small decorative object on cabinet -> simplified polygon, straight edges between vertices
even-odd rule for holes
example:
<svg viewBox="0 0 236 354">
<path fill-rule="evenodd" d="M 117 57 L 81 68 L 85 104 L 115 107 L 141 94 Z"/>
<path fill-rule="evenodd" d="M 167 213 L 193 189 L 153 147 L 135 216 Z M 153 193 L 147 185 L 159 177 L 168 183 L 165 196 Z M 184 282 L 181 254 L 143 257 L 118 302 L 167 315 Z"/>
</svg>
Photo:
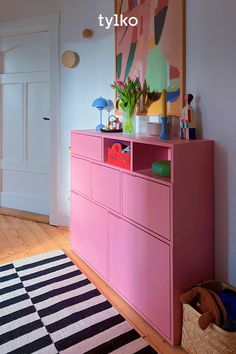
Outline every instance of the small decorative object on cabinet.
<svg viewBox="0 0 236 354">
<path fill-rule="evenodd" d="M 162 100 L 162 115 L 161 119 L 162 125 L 161 131 L 159 139 L 162 140 L 168 140 L 169 138 L 167 123 L 168 123 L 167 110 L 167 98 L 166 89 L 163 89 L 161 98 Z"/>
<path fill-rule="evenodd" d="M 204 279 L 213 278 L 213 142 L 204 140 L 191 141 L 179 140 L 158 141 L 156 137 L 128 136 L 120 133 L 108 134 L 95 131 L 73 131 L 71 137 L 71 231 L 70 240 L 72 249 L 82 258 L 171 344 L 179 344 L 181 339 L 182 325 L 182 308 L 179 298 L 180 294 Z M 151 167 L 154 162 L 169 160 L 171 165 L 171 176 L 163 178 L 153 174 Z M 110 158 L 109 151 L 115 149 L 119 155 L 129 156 L 130 160 L 126 167 L 116 164 Z M 198 261 L 204 258 L 204 262 Z"/>
<path fill-rule="evenodd" d="M 105 127 L 102 122 L 102 110 L 109 105 L 108 104 L 108 103 L 106 99 L 101 97 L 100 95 L 100 97 L 94 100 L 92 104 L 92 107 L 96 107 L 100 112 L 100 124 L 97 125 L 96 130 L 99 130 Z"/>
<path fill-rule="evenodd" d="M 107 162 L 115 166 L 121 167 L 129 170 L 130 168 L 131 157 L 131 153 L 129 149 L 130 147 L 120 143 L 114 143 L 111 147 L 110 149 L 108 146 L 107 158 Z"/>
<path fill-rule="evenodd" d="M 192 140 L 196 139 L 196 129 L 194 119 L 194 111 L 191 105 L 191 103 L 193 99 L 193 95 L 191 94 L 186 94 L 185 97 L 185 102 L 186 104 L 183 109 L 181 115 L 180 131 L 180 135 L 181 139 Z"/>
<path fill-rule="evenodd" d="M 155 122 L 148 122 L 147 125 L 147 134 L 150 136 L 159 136 L 161 131 L 161 123 Z"/>
<path fill-rule="evenodd" d="M 100 129 L 103 132 L 109 133 L 113 133 L 122 132 L 122 124 L 119 119 L 119 118 L 114 115 L 110 115 L 108 118 L 108 123 L 105 127 Z"/>
<path fill-rule="evenodd" d="M 171 175 L 171 162 L 167 160 L 163 160 L 163 161 L 154 162 L 152 165 L 152 169 L 153 173 L 157 176 L 164 177 L 170 177 Z"/>
<path fill-rule="evenodd" d="M 131 80 L 129 77 L 126 82 L 122 82 L 118 80 L 110 86 L 115 89 L 119 97 L 116 103 L 116 109 L 121 108 L 123 112 L 123 134 L 133 135 L 135 133 L 134 120 L 134 114 L 137 103 L 138 104 L 140 97 L 142 93 L 141 85 L 139 79 Z"/>
</svg>

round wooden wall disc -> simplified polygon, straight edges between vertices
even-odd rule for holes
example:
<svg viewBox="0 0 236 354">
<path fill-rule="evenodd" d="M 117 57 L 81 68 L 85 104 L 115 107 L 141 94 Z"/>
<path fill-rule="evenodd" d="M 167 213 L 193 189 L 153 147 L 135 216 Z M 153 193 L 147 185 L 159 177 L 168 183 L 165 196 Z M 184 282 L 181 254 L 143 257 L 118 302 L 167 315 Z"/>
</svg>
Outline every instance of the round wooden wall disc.
<svg viewBox="0 0 236 354">
<path fill-rule="evenodd" d="M 66 67 L 68 68 L 72 68 L 76 67 L 79 63 L 80 59 L 79 54 L 75 53 L 77 52 L 69 51 L 65 51 L 62 56 L 61 59 L 62 64 Z"/>
<path fill-rule="evenodd" d="M 93 37 L 94 32 L 93 31 L 93 30 L 87 28 L 85 29 L 84 29 L 82 33 L 83 37 L 88 39 L 89 38 Z"/>
</svg>

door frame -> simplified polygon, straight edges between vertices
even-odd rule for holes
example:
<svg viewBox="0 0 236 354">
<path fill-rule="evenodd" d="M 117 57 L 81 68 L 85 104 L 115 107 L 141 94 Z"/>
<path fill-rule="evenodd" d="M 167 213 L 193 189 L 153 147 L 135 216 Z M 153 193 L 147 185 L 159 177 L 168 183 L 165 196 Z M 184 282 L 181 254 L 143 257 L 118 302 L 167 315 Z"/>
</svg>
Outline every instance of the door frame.
<svg viewBox="0 0 236 354">
<path fill-rule="evenodd" d="M 49 177 L 50 181 L 49 210 L 49 214 L 50 224 L 55 225 L 60 225 L 60 202 L 59 198 L 60 174 L 59 135 L 59 59 L 59 13 L 51 14 L 4 22 L 0 22 L 0 37 L 9 36 L 20 35 L 45 31 L 49 31 L 50 45 L 50 74 L 49 72 L 50 80 L 50 168 Z"/>
</svg>

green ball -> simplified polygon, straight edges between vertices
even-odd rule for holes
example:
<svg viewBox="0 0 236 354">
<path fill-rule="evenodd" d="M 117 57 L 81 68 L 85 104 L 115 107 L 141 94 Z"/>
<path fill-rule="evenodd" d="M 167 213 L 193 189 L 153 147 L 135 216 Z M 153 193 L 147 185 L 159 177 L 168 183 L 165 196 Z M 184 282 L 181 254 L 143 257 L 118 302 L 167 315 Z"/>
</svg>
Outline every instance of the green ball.
<svg viewBox="0 0 236 354">
<path fill-rule="evenodd" d="M 153 163 L 152 166 L 152 170 L 154 174 L 160 177 L 170 177 L 171 175 L 171 162 L 167 160 L 161 160 L 163 161 L 158 161 Z"/>
</svg>

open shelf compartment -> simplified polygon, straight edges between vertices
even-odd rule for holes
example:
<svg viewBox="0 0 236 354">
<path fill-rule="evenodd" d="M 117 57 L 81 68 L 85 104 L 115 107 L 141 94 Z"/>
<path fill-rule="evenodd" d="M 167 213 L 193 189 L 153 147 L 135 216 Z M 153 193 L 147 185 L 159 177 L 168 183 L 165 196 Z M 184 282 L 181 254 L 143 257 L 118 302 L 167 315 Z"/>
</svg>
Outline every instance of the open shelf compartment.
<svg viewBox="0 0 236 354">
<path fill-rule="evenodd" d="M 166 160 L 171 161 L 172 159 L 172 151 L 171 147 L 162 146 L 156 145 L 144 144 L 146 143 L 133 142 L 133 171 L 141 175 L 151 178 L 168 182 L 171 182 L 171 177 L 160 177 L 155 175 L 152 171 L 151 167 L 154 162 Z M 172 169 L 172 163 L 171 165 L 171 171 Z"/>
<path fill-rule="evenodd" d="M 126 140 L 122 140 L 109 138 L 104 138 L 104 163 L 128 170 L 130 171 L 131 169 L 132 155 L 131 146 L 131 142 Z M 127 148 L 131 151 L 123 151 Z"/>
</svg>

